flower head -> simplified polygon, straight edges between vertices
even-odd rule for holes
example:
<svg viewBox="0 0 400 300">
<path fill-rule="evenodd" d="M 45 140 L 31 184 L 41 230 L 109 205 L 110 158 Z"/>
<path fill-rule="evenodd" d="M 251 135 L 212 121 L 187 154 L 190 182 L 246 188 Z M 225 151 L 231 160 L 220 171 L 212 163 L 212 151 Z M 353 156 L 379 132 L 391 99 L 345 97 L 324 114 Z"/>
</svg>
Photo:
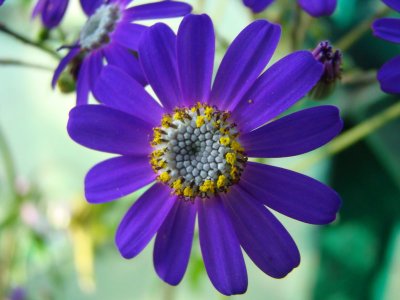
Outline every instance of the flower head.
<svg viewBox="0 0 400 300">
<path fill-rule="evenodd" d="M 318 17 L 327 16 L 331 15 L 335 10 L 337 5 L 337 0 L 296 0 L 302 9 L 310 15 L 314 17 Z M 253 12 L 258 13 L 262 11 L 268 7 L 274 0 L 243 0 L 244 5 L 245 5 L 253 10 Z"/>
<path fill-rule="evenodd" d="M 381 86 L 382 90 L 387 93 L 400 94 L 400 56 L 398 56 L 385 63 L 379 71 L 377 76 Z M 382 18 L 375 21 L 372 26 L 373 31 L 375 36 L 388 41 L 395 43 L 400 43 L 400 19 L 396 18 Z M 383 2 L 396 11 L 400 12 L 400 0 L 383 0 Z"/>
<path fill-rule="evenodd" d="M 247 275 L 241 246 L 259 268 L 272 277 L 282 278 L 300 263 L 299 251 L 290 235 L 270 211 L 270 208 L 298 220 L 315 224 L 325 224 L 334 220 L 340 205 L 340 199 L 334 191 L 313 179 L 288 170 L 248 161 L 248 157 L 281 157 L 302 154 L 324 145 L 340 132 L 342 126 L 337 107 L 323 106 L 308 109 L 271 121 L 303 97 L 319 81 L 324 69 L 309 51 L 299 51 L 282 58 L 259 77 L 274 52 L 280 38 L 280 27 L 263 20 L 253 22 L 240 33 L 229 48 L 223 59 L 212 85 L 215 44 L 214 28 L 208 15 L 188 15 L 181 24 L 177 36 L 165 24 L 156 24 L 145 33 L 139 47 L 139 58 L 147 79 L 162 105 L 155 101 L 139 83 L 115 67 L 105 67 L 95 87 L 95 94 L 104 105 L 90 105 L 78 106 L 71 111 L 67 130 L 74 141 L 90 148 L 120 155 L 97 165 L 88 172 L 85 181 L 86 198 L 92 203 L 100 203 L 116 199 L 149 184 L 154 183 L 129 210 L 121 222 L 116 235 L 116 243 L 123 257 L 132 258 L 141 252 L 156 234 L 154 249 L 154 265 L 159 276 L 169 284 L 177 285 L 184 275 L 190 255 L 196 216 L 198 214 L 200 245 L 206 269 L 211 281 L 219 292 L 228 295 L 244 293 L 247 288 Z"/>
<path fill-rule="evenodd" d="M 315 99 L 323 99 L 332 92 L 334 88 L 337 81 L 341 79 L 341 75 L 342 71 L 341 67 L 342 65 L 342 54 L 340 50 L 335 50 L 334 52 L 332 45 L 328 41 L 324 41 L 319 43 L 317 47 L 312 51 L 314 58 L 321 63 L 324 67 L 324 71 L 319 82 L 313 89 L 311 93 Z"/>
<path fill-rule="evenodd" d="M 151 19 L 175 17 L 185 15 L 191 11 L 191 6 L 185 3 L 172 1 L 166 1 L 140 5 L 132 7 L 126 7 L 132 0 L 110 0 L 108 1 L 93 1 L 81 6 L 89 13 L 89 17 L 82 29 L 78 40 L 70 49 L 69 53 L 62 59 L 53 76 L 52 85 L 54 87 L 59 77 L 68 64 L 73 62 L 72 67 L 77 83 L 77 104 L 79 105 L 88 103 L 89 92 L 93 89 L 96 80 L 104 65 L 104 60 L 110 65 L 118 66 L 123 69 L 143 85 L 146 81 L 136 58 L 132 55 L 131 51 L 136 51 L 141 36 L 147 27 L 134 23 L 134 21 Z"/>
<path fill-rule="evenodd" d="M 62 20 L 66 11 L 68 4 L 69 0 L 39 0 L 33 10 L 32 15 L 32 19 L 40 15 L 44 26 L 49 29 L 51 29 L 58 26 Z"/>
</svg>

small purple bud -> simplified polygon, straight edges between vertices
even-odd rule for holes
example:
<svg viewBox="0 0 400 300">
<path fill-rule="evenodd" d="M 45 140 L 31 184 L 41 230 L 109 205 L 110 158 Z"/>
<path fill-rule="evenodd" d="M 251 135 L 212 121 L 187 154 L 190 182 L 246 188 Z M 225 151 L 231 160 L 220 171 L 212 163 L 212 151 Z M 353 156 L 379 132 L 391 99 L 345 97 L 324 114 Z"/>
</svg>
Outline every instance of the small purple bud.
<svg viewBox="0 0 400 300">
<path fill-rule="evenodd" d="M 321 99 L 329 96 L 334 89 L 336 82 L 341 79 L 342 65 L 342 54 L 340 50 L 334 50 L 331 44 L 327 41 L 322 41 L 312 52 L 312 53 L 316 60 L 320 62 L 324 67 L 324 71 L 322 75 L 320 80 L 310 93 L 313 98 L 317 99 Z"/>
<path fill-rule="evenodd" d="M 12 290 L 9 295 L 7 299 L 10 300 L 25 300 L 26 298 L 26 290 L 21 287 L 17 287 L 13 289 Z"/>
</svg>

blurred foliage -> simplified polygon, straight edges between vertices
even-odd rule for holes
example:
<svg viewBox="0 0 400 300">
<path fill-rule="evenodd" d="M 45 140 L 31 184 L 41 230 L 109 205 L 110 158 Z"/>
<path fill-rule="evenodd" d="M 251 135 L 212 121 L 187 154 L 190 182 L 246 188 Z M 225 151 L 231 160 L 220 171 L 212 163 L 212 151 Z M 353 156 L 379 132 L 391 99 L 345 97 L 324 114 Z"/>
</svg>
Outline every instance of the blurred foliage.
<svg viewBox="0 0 400 300">
<path fill-rule="evenodd" d="M 0 195 L 2 206 L 0 213 L 0 299 L 24 299 L 28 300 L 67 299 L 63 292 L 74 287 L 83 291 L 75 293 L 89 300 L 98 280 L 104 275 L 111 279 L 115 276 L 114 271 L 106 268 L 102 274 L 96 270 L 101 268 L 100 261 L 111 268 L 120 261 L 113 245 L 113 236 L 119 221 L 128 207 L 141 192 L 136 193 L 118 202 L 95 206 L 86 203 L 80 190 L 76 192 L 76 197 L 68 200 L 68 205 L 55 204 L 38 177 L 20 178 L 17 166 L 14 162 L 18 160 L 7 146 L 12 134 L 7 132 L 0 136 Z M 400 120 L 398 119 L 378 127 L 361 141 L 351 140 L 343 151 L 326 156 L 317 151 L 296 164 L 300 170 L 313 168 L 307 162 L 330 161 L 330 167 L 325 170 L 331 184 L 343 197 L 343 205 L 337 223 L 322 229 L 318 234 L 319 261 L 312 271 L 301 269 L 301 272 L 313 272 L 315 279 L 314 289 L 311 298 L 332 300 L 397 299 L 396 288 L 390 288 L 391 269 L 387 267 L 396 259 L 393 240 L 399 236 L 400 196 Z M 375 79 L 375 71 L 387 60 L 400 52 L 400 47 L 373 37 L 368 25 L 379 12 L 399 15 L 388 11 L 378 0 L 340 0 L 336 13 L 330 18 L 312 19 L 295 7 L 293 0 L 276 0 L 269 10 L 257 15 L 252 15 L 242 7 L 238 14 L 238 18 L 245 14 L 252 18 L 265 18 L 283 24 L 283 36 L 279 56 L 298 49 L 313 49 L 320 40 L 330 40 L 335 45 L 344 43 L 349 46 L 344 53 L 343 80 L 335 86 L 324 103 L 340 106 L 346 125 L 346 133 L 365 123 L 400 101 L 394 97 L 382 94 Z M 194 247 L 186 277 L 190 291 L 187 295 L 217 298 L 216 294 L 207 294 L 204 290 L 206 274 L 198 247 Z M 65 31 L 65 25 L 51 32 L 40 28 L 35 31 L 35 42 L 52 49 L 72 41 L 79 27 L 75 27 L 73 33 Z M 58 84 L 61 91 L 67 93 L 75 90 L 74 77 L 65 72 Z M 229 44 L 230 36 L 226 36 L 217 28 L 218 57 L 222 56 Z M 190 1 L 197 9 L 206 8 L 213 3 L 224 7 L 233 0 L 222 1 Z M 220 6 L 214 13 L 216 25 L 229 17 Z M 32 1 L 19 1 L 28 20 Z M 295 106 L 291 111 L 315 105 L 314 101 L 306 100 Z M 174 299 L 174 293 L 161 293 L 167 299 Z M 139 274 L 140 286 L 148 275 Z M 260 287 L 269 280 L 262 276 Z M 273 280 L 266 285 L 269 289 L 275 285 Z M 106 264 L 109 256 L 115 257 L 110 264 Z M 150 270 L 150 261 L 145 261 L 145 267 Z M 360 34 L 353 35 L 356 28 L 360 29 Z M 120 277 L 130 277 L 132 273 L 124 274 Z M 307 299 L 306 295 L 300 295 L 298 299 Z M 266 295 L 262 294 L 257 299 L 265 299 Z M 193 245 L 198 244 L 197 235 Z M 395 285 L 400 286 L 398 277 Z M 132 263 L 123 261 L 124 265 Z"/>
</svg>

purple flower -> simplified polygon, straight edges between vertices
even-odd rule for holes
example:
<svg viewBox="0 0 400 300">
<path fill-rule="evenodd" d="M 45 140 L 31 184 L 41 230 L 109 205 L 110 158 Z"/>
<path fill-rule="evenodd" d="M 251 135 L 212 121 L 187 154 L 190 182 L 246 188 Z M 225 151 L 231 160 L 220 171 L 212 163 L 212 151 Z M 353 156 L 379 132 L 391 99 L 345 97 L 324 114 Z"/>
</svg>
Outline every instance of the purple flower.
<svg viewBox="0 0 400 300">
<path fill-rule="evenodd" d="M 387 93 L 400 94 L 400 56 L 398 56 L 385 63 L 379 71 L 377 77 L 380 83 L 382 90 Z M 396 18 L 382 18 L 375 21 L 372 26 L 373 31 L 375 36 L 388 41 L 395 43 L 400 43 L 400 19 Z M 400 0 L 383 0 L 383 2 L 396 11 L 400 12 Z"/>
<path fill-rule="evenodd" d="M 0 0 L 0 5 L 2 5 L 5 1 L 6 0 Z"/>
<path fill-rule="evenodd" d="M 307 109 L 272 121 L 304 96 L 320 79 L 324 68 L 309 51 L 298 51 L 283 58 L 259 76 L 273 55 L 280 37 L 280 27 L 263 20 L 255 21 L 242 31 L 227 50 L 211 88 L 215 48 L 215 36 L 211 19 L 206 15 L 189 15 L 184 18 L 176 36 L 170 28 L 160 23 L 153 26 L 145 33 L 139 47 L 139 58 L 147 79 L 162 104 L 158 104 L 142 86 L 124 72 L 110 66 L 104 69 L 96 85 L 94 95 L 105 105 L 86 105 L 75 107 L 70 113 L 68 132 L 73 140 L 89 148 L 119 155 L 92 167 L 85 179 L 85 196 L 90 203 L 102 203 L 122 197 L 155 182 L 133 205 L 120 223 L 116 236 L 116 243 L 123 257 L 132 258 L 139 254 L 156 234 L 153 260 L 156 271 L 163 280 L 172 285 L 178 284 L 184 275 L 190 255 L 196 216 L 198 214 L 200 244 L 205 266 L 211 281 L 218 291 L 226 295 L 245 293 L 247 286 L 247 275 L 241 247 L 261 270 L 277 279 L 285 276 L 300 263 L 299 251 L 290 235 L 271 212 L 270 208 L 295 219 L 312 224 L 325 224 L 333 221 L 340 206 L 340 198 L 332 189 L 309 177 L 284 169 L 248 161 L 249 157 L 282 157 L 302 154 L 324 145 L 340 132 L 342 125 L 338 109 L 332 106 L 323 106 Z"/>
<path fill-rule="evenodd" d="M 324 67 L 324 71 L 319 82 L 313 89 L 311 92 L 312 96 L 316 99 L 323 99 L 331 93 L 334 89 L 336 82 L 341 79 L 342 65 L 342 54 L 340 50 L 335 50 L 334 52 L 332 45 L 327 41 L 322 41 L 312 52 L 314 58 L 321 63 Z"/>
<path fill-rule="evenodd" d="M 118 66 L 126 71 L 140 83 L 145 85 L 146 81 L 137 60 L 130 51 L 137 50 L 139 41 L 143 33 L 148 27 L 133 23 L 133 21 L 174 17 L 185 15 L 191 11 L 191 6 L 185 3 L 180 2 L 166 1 L 140 5 L 127 8 L 126 6 L 133 0 L 110 0 L 102 3 L 96 10 L 88 5 L 83 6 L 88 11 L 93 11 L 81 31 L 79 40 L 72 46 L 68 54 L 62 59 L 53 76 L 52 85 L 54 87 L 61 73 L 72 60 L 79 67 L 74 69 L 77 80 L 77 105 L 86 104 L 88 100 L 89 93 L 93 88 L 98 75 L 104 66 L 104 59 L 110 65 Z"/>
<path fill-rule="evenodd" d="M 298 3 L 302 9 L 312 16 L 315 17 L 329 16 L 335 11 L 337 4 L 337 0 L 298 0 Z M 262 11 L 275 0 L 243 0 L 244 5 L 245 5 L 253 10 L 253 12 L 258 13 Z"/>
<path fill-rule="evenodd" d="M 32 15 L 32 19 L 40 15 L 44 26 L 49 29 L 51 29 L 58 26 L 63 18 L 67 8 L 69 0 L 39 0 L 34 8 Z"/>
</svg>

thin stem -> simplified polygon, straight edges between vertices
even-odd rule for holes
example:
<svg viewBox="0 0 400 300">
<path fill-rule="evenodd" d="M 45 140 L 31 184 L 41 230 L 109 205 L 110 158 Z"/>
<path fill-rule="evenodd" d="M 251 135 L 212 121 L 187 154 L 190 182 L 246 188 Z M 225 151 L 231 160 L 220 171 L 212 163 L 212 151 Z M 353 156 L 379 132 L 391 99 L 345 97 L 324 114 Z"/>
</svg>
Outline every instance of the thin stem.
<svg viewBox="0 0 400 300">
<path fill-rule="evenodd" d="M 356 27 L 343 37 L 337 42 L 335 44 L 336 48 L 340 49 L 342 51 L 346 51 L 367 32 L 371 28 L 371 24 L 372 24 L 374 20 L 382 17 L 386 15 L 391 11 L 389 7 L 384 7 L 378 11 L 368 19 L 362 22 Z"/>
<path fill-rule="evenodd" d="M 13 59 L 0 59 L 0 65 L 11 66 L 25 67 L 37 69 L 42 70 L 50 71 L 54 71 L 54 69 L 49 67 L 36 64 L 22 61 Z"/>
<path fill-rule="evenodd" d="M 336 154 L 344 150 L 358 142 L 390 122 L 400 117 L 400 100 L 393 105 L 381 112 L 349 130 L 345 132 L 323 148 L 313 156 L 294 167 L 295 170 L 299 171 L 303 171 L 308 169 L 319 162 Z"/>
<path fill-rule="evenodd" d="M 40 43 L 34 41 L 20 34 L 15 32 L 10 29 L 5 25 L 2 23 L 0 23 L 0 31 L 11 36 L 20 41 L 23 43 L 30 45 L 39 49 L 49 54 L 55 58 L 59 60 L 60 56 L 57 52 L 50 48 Z"/>
</svg>

